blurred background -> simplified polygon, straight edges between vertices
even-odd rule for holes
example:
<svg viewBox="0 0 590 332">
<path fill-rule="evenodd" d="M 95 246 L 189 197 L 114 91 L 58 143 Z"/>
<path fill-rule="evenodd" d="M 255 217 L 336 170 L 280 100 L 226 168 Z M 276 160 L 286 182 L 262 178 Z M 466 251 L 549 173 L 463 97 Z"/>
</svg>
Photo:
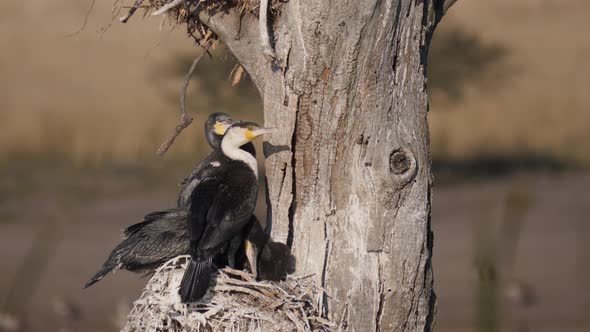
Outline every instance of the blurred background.
<svg viewBox="0 0 590 332">
<path fill-rule="evenodd" d="M 214 58 L 201 61 L 189 88 L 189 107 L 196 122 L 184 131 L 165 158 L 156 157 L 154 152 L 178 121 L 178 97 L 184 74 L 199 51 L 186 37 L 184 29 L 138 12 L 127 25 L 111 20 L 113 1 L 97 1 L 84 25 L 91 1 L 3 0 L 0 4 L 0 269 L 0 331 L 116 331 L 147 280 L 123 271 L 82 292 L 81 286 L 95 272 L 118 240 L 122 227 L 140 221 L 145 213 L 174 205 L 179 182 L 207 152 L 201 125 L 210 112 L 220 111 L 261 123 L 262 113 L 259 97 L 247 78 L 236 87 L 230 87 L 230 73 L 236 62 L 222 49 L 213 50 Z M 587 35 L 590 4 L 587 0 L 508 0 L 476 1 L 460 0 L 441 24 L 433 40 L 429 59 L 430 121 L 435 183 L 433 206 L 435 288 L 438 296 L 437 331 L 590 331 L 590 293 L 586 288 L 590 277 L 590 223 L 590 39 Z"/>
</svg>

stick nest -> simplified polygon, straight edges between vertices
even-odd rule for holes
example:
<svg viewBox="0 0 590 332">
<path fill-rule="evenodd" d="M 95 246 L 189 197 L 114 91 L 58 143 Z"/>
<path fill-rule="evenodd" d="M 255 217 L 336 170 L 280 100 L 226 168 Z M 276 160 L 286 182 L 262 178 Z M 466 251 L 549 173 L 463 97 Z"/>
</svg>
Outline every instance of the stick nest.
<svg viewBox="0 0 590 332">
<path fill-rule="evenodd" d="M 278 283 L 254 280 L 251 275 L 246 272 L 225 268 L 218 272 L 209 291 L 201 301 L 189 305 L 181 304 L 178 290 L 189 256 L 180 256 L 171 260 L 158 269 L 148 283 L 140 299 L 135 302 L 123 331 L 127 332 L 142 331 L 259 331 L 336 331 L 335 325 L 321 317 L 320 311 L 314 299 L 319 290 L 314 287 L 310 278 L 289 276 L 286 281 Z"/>
<path fill-rule="evenodd" d="M 216 37 L 214 33 L 204 24 L 198 18 L 198 12 L 203 10 L 208 11 L 221 11 L 226 12 L 232 8 L 238 9 L 242 16 L 247 15 L 252 15 L 258 18 L 260 0 L 183 0 L 181 4 L 167 10 L 166 13 L 171 20 L 176 24 L 186 24 L 188 35 L 192 37 L 198 44 L 202 44 L 212 37 Z M 141 8 L 146 9 L 146 14 L 153 13 L 174 1 L 175 0 L 136 0 L 136 4 L 141 4 Z M 270 14 L 271 18 L 279 15 L 279 8 L 280 4 L 289 0 L 269 0 Z"/>
</svg>

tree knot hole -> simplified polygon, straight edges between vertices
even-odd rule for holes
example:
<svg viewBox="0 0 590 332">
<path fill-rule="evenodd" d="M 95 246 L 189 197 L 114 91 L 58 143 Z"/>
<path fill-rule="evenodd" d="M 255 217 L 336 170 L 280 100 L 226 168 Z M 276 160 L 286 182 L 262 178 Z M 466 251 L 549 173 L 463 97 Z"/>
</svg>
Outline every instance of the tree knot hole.
<svg viewBox="0 0 590 332">
<path fill-rule="evenodd" d="M 416 173 L 417 169 L 417 165 L 416 160 L 413 154 L 408 150 L 404 148 L 399 148 L 391 152 L 389 160 L 390 171 L 394 174 L 398 176 L 405 181 L 409 181 Z"/>
<path fill-rule="evenodd" d="M 410 169 L 411 165 L 410 157 L 406 153 L 406 152 L 401 149 L 397 149 L 391 153 L 390 158 L 390 170 L 395 174 L 400 175 L 406 172 Z"/>
</svg>

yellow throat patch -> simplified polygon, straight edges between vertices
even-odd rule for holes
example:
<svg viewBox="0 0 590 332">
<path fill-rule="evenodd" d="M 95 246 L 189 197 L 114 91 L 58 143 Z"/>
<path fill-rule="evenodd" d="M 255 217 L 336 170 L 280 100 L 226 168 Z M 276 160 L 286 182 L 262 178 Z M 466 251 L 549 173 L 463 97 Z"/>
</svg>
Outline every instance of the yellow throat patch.
<svg viewBox="0 0 590 332">
<path fill-rule="evenodd" d="M 214 130 L 215 134 L 222 136 L 224 135 L 226 131 L 226 127 L 222 124 L 220 122 L 216 122 L 214 126 Z"/>
</svg>

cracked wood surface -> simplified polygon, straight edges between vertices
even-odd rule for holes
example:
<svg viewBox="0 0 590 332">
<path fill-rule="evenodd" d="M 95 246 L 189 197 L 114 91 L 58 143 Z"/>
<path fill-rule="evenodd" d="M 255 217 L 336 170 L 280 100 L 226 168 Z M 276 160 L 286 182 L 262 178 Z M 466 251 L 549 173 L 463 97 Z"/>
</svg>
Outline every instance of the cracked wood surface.
<svg viewBox="0 0 590 332">
<path fill-rule="evenodd" d="M 327 291 L 318 298 L 326 316 L 347 331 L 431 331 L 435 308 L 431 262 L 430 200 L 431 184 L 425 67 L 429 38 L 446 7 L 441 3 L 424 0 L 348 0 L 321 2 L 305 0 L 290 0 L 282 5 L 280 16 L 269 22 L 275 58 L 271 63 L 263 54 L 257 20 L 248 16 L 242 17 L 235 11 L 200 13 L 200 19 L 213 29 L 251 76 L 263 99 L 265 125 L 280 128 L 264 143 L 269 209 L 275 240 L 289 243 L 297 260 L 297 274 L 314 274 L 315 281 Z"/>
</svg>

